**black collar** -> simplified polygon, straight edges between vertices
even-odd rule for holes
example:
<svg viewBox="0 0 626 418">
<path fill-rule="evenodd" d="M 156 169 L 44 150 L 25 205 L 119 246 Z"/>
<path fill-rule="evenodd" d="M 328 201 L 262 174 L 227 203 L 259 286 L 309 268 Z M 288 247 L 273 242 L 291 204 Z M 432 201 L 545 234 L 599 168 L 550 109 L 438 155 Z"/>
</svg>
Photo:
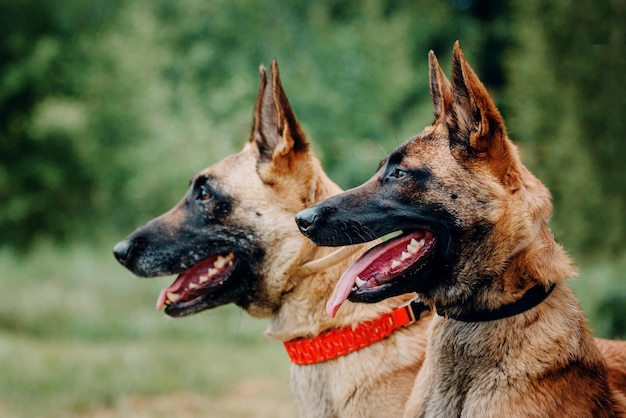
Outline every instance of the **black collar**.
<svg viewBox="0 0 626 418">
<path fill-rule="evenodd" d="M 547 298 L 555 287 L 556 283 L 551 285 L 547 290 L 544 284 L 540 283 L 531 288 L 519 299 L 509 304 L 504 305 L 494 310 L 487 310 L 468 312 L 457 314 L 450 314 L 445 311 L 437 309 L 437 315 L 447 317 L 460 321 L 467 322 L 483 322 L 501 319 L 519 314 L 536 306 Z"/>
<path fill-rule="evenodd" d="M 421 317 L 422 313 L 426 312 L 431 310 L 431 308 L 420 300 L 416 298 L 411 301 L 407 306 L 409 314 L 414 321 L 418 321 Z"/>
</svg>

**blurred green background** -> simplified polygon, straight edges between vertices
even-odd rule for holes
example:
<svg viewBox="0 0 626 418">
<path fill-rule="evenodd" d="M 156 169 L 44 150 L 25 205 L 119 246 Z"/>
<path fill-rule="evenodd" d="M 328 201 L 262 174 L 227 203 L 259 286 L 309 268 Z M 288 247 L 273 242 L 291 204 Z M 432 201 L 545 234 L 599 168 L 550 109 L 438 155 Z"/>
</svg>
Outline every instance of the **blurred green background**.
<svg viewBox="0 0 626 418">
<path fill-rule="evenodd" d="M 626 220 L 626 125 L 626 0 L 421 0 L 319 0 L 314 2 L 235 0 L 20 0 L 0 0 L 0 276 L 4 291 L 0 293 L 0 415 L 4 417 L 117 416 L 294 416 L 295 410 L 288 391 L 288 360 L 280 344 L 266 341 L 262 335 L 266 323 L 229 306 L 181 320 L 169 320 L 152 309 L 159 290 L 172 280 L 136 280 L 112 258 L 111 246 L 136 227 L 174 205 L 183 194 L 193 173 L 243 147 L 250 130 L 260 64 L 277 58 L 285 90 L 329 175 L 345 189 L 369 179 L 381 158 L 433 120 L 428 90 L 427 53 L 433 48 L 448 75 L 453 42 L 459 39 L 468 59 L 497 101 L 513 139 L 520 145 L 524 162 L 553 192 L 555 211 L 551 225 L 556 236 L 575 258 L 582 274 L 572 284 L 589 316 L 595 336 L 626 338 Z"/>
</svg>

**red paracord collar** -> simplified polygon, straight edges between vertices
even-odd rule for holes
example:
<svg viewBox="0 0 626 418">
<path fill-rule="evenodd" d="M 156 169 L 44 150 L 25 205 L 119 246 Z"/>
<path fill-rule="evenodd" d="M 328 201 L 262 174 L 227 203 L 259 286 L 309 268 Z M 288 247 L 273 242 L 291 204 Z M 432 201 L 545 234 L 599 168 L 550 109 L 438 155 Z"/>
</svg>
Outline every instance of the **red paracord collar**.
<svg viewBox="0 0 626 418">
<path fill-rule="evenodd" d="M 333 329 L 311 338 L 300 338 L 284 342 L 284 346 L 292 363 L 299 365 L 308 365 L 323 362 L 337 358 L 366 347 L 391 335 L 395 330 L 419 320 L 421 313 L 431 308 L 419 301 L 415 300 L 409 304 L 394 310 L 375 319 L 361 323 L 355 326 L 349 326 Z"/>
</svg>

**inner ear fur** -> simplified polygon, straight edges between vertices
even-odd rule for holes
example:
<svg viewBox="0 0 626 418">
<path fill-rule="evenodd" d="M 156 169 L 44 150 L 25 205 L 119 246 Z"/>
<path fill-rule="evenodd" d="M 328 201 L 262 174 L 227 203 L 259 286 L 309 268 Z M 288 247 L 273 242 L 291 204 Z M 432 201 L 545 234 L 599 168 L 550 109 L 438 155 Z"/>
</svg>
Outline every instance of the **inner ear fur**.
<svg viewBox="0 0 626 418">
<path fill-rule="evenodd" d="M 451 81 L 452 101 L 449 112 L 446 117 L 446 122 L 451 130 L 450 135 L 455 142 L 463 144 L 463 148 L 475 155 L 488 159 L 490 169 L 505 187 L 513 191 L 518 189 L 522 183 L 522 170 L 517 148 L 508 138 L 505 125 L 500 113 L 485 87 L 468 63 L 461 49 L 460 44 L 456 41 L 453 48 Z"/>
<path fill-rule="evenodd" d="M 260 79 L 258 92 L 257 97 L 255 104 L 253 118 L 253 125 L 249 143 L 253 144 L 257 146 L 263 141 L 260 136 L 261 128 L 260 130 L 261 118 L 261 108 L 263 101 L 264 93 L 267 83 L 266 70 L 264 65 L 259 65 L 259 77 Z"/>
<path fill-rule="evenodd" d="M 450 112 L 453 103 L 452 88 L 450 83 L 440 66 L 434 52 L 431 50 L 428 55 L 429 63 L 429 81 L 431 98 L 433 105 L 435 120 Z"/>
<path fill-rule="evenodd" d="M 288 99 L 283 89 L 276 60 L 272 60 L 270 68 L 270 80 L 266 78 L 265 68 L 261 66 L 259 70 L 260 78 L 260 85 L 255 108 L 253 130 L 250 140 L 259 151 L 259 163 L 273 163 L 278 168 L 284 164 L 288 164 L 291 156 L 308 149 L 308 141 L 291 107 Z"/>
<path fill-rule="evenodd" d="M 486 152 L 493 147 L 499 147 L 498 140 L 503 138 L 506 134 L 504 122 L 496 106 L 490 97 L 488 91 L 467 62 L 458 41 L 456 41 L 453 48 L 452 67 L 452 83 L 454 107 L 454 115 L 458 129 L 467 137 L 469 146 L 479 153 Z"/>
</svg>

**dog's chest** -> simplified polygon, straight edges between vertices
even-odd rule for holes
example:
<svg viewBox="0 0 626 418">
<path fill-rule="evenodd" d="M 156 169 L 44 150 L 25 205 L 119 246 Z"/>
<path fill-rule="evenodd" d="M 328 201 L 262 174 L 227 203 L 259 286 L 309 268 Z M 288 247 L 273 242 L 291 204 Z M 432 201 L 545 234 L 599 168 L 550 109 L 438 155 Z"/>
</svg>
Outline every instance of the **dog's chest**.
<svg viewBox="0 0 626 418">
<path fill-rule="evenodd" d="M 434 327 L 428 356 L 429 368 L 432 372 L 429 381 L 430 390 L 425 399 L 425 416 L 497 416 L 490 413 L 508 409 L 506 399 L 512 402 L 523 385 L 524 367 L 516 357 L 517 348 L 508 344 L 506 338 L 502 339 L 502 330 L 483 330 L 480 325 L 456 324 Z"/>
</svg>

